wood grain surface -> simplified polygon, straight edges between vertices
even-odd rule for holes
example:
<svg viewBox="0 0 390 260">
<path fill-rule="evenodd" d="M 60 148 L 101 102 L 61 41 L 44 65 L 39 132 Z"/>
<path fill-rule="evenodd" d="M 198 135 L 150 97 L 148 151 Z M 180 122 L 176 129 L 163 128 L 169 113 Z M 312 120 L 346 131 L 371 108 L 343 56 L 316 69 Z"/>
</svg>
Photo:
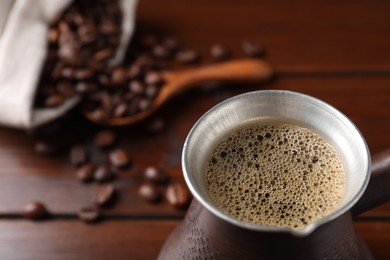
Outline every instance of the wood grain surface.
<svg viewBox="0 0 390 260">
<path fill-rule="evenodd" d="M 237 94 L 260 89 L 286 89 L 300 92 L 314 96 L 327 102 L 343 112 L 356 124 L 364 136 L 373 155 L 390 147 L 390 15 L 390 1 L 301 1 L 211 0 L 186 1 L 170 0 L 163 1 L 150 0 L 139 2 L 137 29 L 174 36 L 203 54 L 205 64 L 210 62 L 209 48 L 213 43 L 221 43 L 233 50 L 234 58 L 246 57 L 240 48 L 242 40 L 249 39 L 264 45 L 267 54 L 265 58 L 275 70 L 276 75 L 270 82 L 263 84 L 240 84 L 206 85 L 179 95 L 162 108 L 156 116 L 166 119 L 166 128 L 161 132 L 154 134 L 145 131 L 144 125 L 129 129 L 118 129 L 120 140 L 118 146 L 128 150 L 133 165 L 119 172 L 114 183 L 120 191 L 121 196 L 113 207 L 103 212 L 103 221 L 93 225 L 87 225 L 77 220 L 76 214 L 79 208 L 94 201 L 98 184 L 81 184 L 75 177 L 75 169 L 68 161 L 67 148 L 73 144 L 87 144 L 94 158 L 102 161 L 106 160 L 104 153 L 90 145 L 92 137 L 100 128 L 87 122 L 81 117 L 76 115 L 59 126 L 55 134 L 36 135 L 19 130 L 0 128 L 0 259 L 154 259 L 168 235 L 184 216 L 186 210 L 176 210 L 164 200 L 158 204 L 149 204 L 140 199 L 136 192 L 143 170 L 150 165 L 163 167 L 174 180 L 183 181 L 180 160 L 182 146 L 188 132 L 201 115 L 218 103 Z M 360 215 L 354 223 L 358 233 L 368 245 L 376 259 L 390 259 L 390 202 Z M 45 203 L 52 214 L 52 219 L 36 223 L 21 218 L 24 205 L 33 200 L 39 200 Z M 51 140 L 63 146 L 63 153 L 53 157 L 46 157 L 35 153 L 33 148 L 35 140 Z"/>
</svg>

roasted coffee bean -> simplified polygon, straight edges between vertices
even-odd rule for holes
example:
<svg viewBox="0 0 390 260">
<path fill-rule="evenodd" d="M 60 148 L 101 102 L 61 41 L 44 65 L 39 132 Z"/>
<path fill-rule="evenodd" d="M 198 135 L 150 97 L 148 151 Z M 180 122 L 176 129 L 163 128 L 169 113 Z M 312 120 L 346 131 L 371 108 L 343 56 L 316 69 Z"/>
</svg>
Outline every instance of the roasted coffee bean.
<svg viewBox="0 0 390 260">
<path fill-rule="evenodd" d="M 111 75 L 111 82 L 116 85 L 121 85 L 125 83 L 127 78 L 127 73 L 125 69 L 126 68 L 121 67 L 117 67 L 119 68 L 114 69 Z"/>
<path fill-rule="evenodd" d="M 165 59 L 170 57 L 170 53 L 169 49 L 168 49 L 163 45 L 156 45 L 152 48 L 152 52 L 156 58 L 161 58 Z"/>
<path fill-rule="evenodd" d="M 57 63 L 56 63 L 51 73 L 48 74 L 50 74 L 50 78 L 54 80 L 57 80 L 61 75 L 62 71 L 64 67 L 64 64 L 60 62 L 59 62 Z M 40 90 L 42 89 L 37 89 Z"/>
<path fill-rule="evenodd" d="M 190 50 L 184 50 L 178 52 L 175 57 L 176 61 L 177 61 L 184 64 L 188 64 L 198 62 L 200 58 L 200 56 L 196 51 Z"/>
<path fill-rule="evenodd" d="M 168 175 L 164 174 L 166 173 L 160 169 L 157 168 L 152 166 L 150 166 L 145 169 L 143 174 L 144 178 L 146 181 L 150 181 L 156 183 L 162 183 L 166 182 L 169 178 Z"/>
<path fill-rule="evenodd" d="M 70 18 L 73 23 L 78 26 L 79 26 L 85 23 L 85 20 L 83 16 L 79 13 L 73 13 L 71 17 Z"/>
<path fill-rule="evenodd" d="M 83 165 L 77 170 L 77 178 L 82 182 L 91 182 L 94 178 L 95 167 L 91 163 L 87 163 Z"/>
<path fill-rule="evenodd" d="M 61 60 L 70 65 L 75 65 L 78 63 L 79 55 L 78 50 L 74 47 L 69 44 L 64 44 L 62 45 L 61 45 L 58 51 L 58 57 L 62 59 Z"/>
<path fill-rule="evenodd" d="M 61 73 L 60 75 L 64 78 L 69 79 L 73 79 L 74 73 L 74 69 L 69 67 L 64 67 L 63 69 L 62 67 Z"/>
<path fill-rule="evenodd" d="M 212 46 L 210 51 L 211 55 L 214 59 L 221 60 L 225 60 L 231 57 L 231 52 L 223 46 L 219 44 L 216 44 Z"/>
<path fill-rule="evenodd" d="M 90 98 L 96 101 L 100 102 L 101 107 L 107 111 L 111 111 L 112 107 L 112 102 L 110 94 L 106 91 L 101 91 L 94 93 Z"/>
<path fill-rule="evenodd" d="M 244 41 L 242 44 L 242 48 L 244 52 L 248 55 L 252 57 L 259 57 L 263 55 L 264 55 L 264 48 L 259 45 L 250 41 Z"/>
<path fill-rule="evenodd" d="M 72 164 L 78 166 L 84 163 L 88 160 L 88 155 L 85 147 L 80 145 L 75 145 L 77 146 L 73 146 L 70 150 L 70 160 Z"/>
<path fill-rule="evenodd" d="M 84 80 L 89 79 L 93 77 L 93 71 L 89 69 L 79 69 L 74 72 L 74 78 L 80 80 Z"/>
<path fill-rule="evenodd" d="M 113 53 L 112 49 L 107 48 L 105 49 L 100 50 L 96 52 L 95 52 L 94 56 L 93 56 L 95 60 L 100 61 L 104 61 L 110 58 L 113 54 Z"/>
<path fill-rule="evenodd" d="M 98 76 L 98 81 L 101 85 L 105 86 L 109 86 L 111 84 L 111 80 L 110 80 L 109 76 L 105 75 L 106 74 L 102 74 Z"/>
<path fill-rule="evenodd" d="M 110 112 L 108 110 L 101 108 L 99 108 L 94 110 L 90 113 L 92 117 L 94 120 L 103 122 L 104 121 L 108 120 L 110 117 Z"/>
<path fill-rule="evenodd" d="M 114 171 L 113 170 L 109 164 L 103 164 L 99 166 L 98 166 L 95 171 L 94 174 L 94 180 L 98 182 L 106 182 L 111 180 L 114 179 L 115 175 Z"/>
<path fill-rule="evenodd" d="M 145 83 L 149 85 L 162 85 L 164 83 L 164 79 L 160 72 L 153 71 L 149 71 L 145 76 Z"/>
<path fill-rule="evenodd" d="M 162 40 L 164 46 L 171 52 L 177 51 L 180 47 L 180 44 L 178 40 L 174 38 L 166 37 L 168 38 L 164 38 L 163 41 Z"/>
<path fill-rule="evenodd" d="M 75 96 L 77 94 L 75 89 L 73 85 L 69 82 L 65 81 L 60 81 L 56 86 L 57 91 L 64 97 L 69 98 Z"/>
<path fill-rule="evenodd" d="M 86 33 L 84 34 L 79 36 L 80 40 L 80 42 L 84 45 L 90 44 L 91 43 L 97 40 L 98 36 L 96 31 L 92 31 L 88 33 Z"/>
<path fill-rule="evenodd" d="M 96 198 L 96 202 L 98 206 L 103 207 L 111 205 L 114 201 L 115 200 L 117 191 L 113 185 L 107 184 L 108 185 L 101 186 L 98 191 Z"/>
<path fill-rule="evenodd" d="M 56 44 L 58 42 L 59 36 L 59 32 L 56 28 L 52 28 L 48 30 L 47 37 L 50 44 Z"/>
<path fill-rule="evenodd" d="M 94 142 L 96 146 L 104 148 L 111 146 L 114 144 L 117 138 L 116 134 L 112 131 L 106 130 L 102 130 L 95 135 Z"/>
<path fill-rule="evenodd" d="M 41 220 L 47 218 L 48 216 L 49 215 L 47 210 L 43 203 L 36 201 L 28 203 L 24 208 L 23 213 L 23 214 L 25 218 L 33 220 Z"/>
<path fill-rule="evenodd" d="M 49 96 L 45 99 L 44 104 L 47 107 L 56 107 L 64 103 L 64 98 L 60 95 L 58 95 L 54 94 Z"/>
<path fill-rule="evenodd" d="M 124 167 L 128 165 L 129 163 L 129 159 L 127 153 L 122 149 L 118 149 L 113 151 L 109 154 L 109 158 L 112 165 L 116 167 Z"/>
<path fill-rule="evenodd" d="M 161 199 L 161 194 L 157 187 L 154 185 L 150 183 L 144 183 L 140 185 L 138 189 L 138 195 L 144 200 L 151 203 L 155 203 L 160 201 Z"/>
<path fill-rule="evenodd" d="M 146 88 L 145 93 L 146 97 L 151 98 L 152 98 L 156 97 L 159 91 L 159 87 L 158 87 L 154 85 L 148 85 Z"/>
<path fill-rule="evenodd" d="M 138 109 L 141 111 L 145 110 L 149 108 L 150 108 L 151 104 L 151 101 L 149 99 L 145 98 L 144 98 L 140 100 L 139 99 L 138 105 Z"/>
<path fill-rule="evenodd" d="M 92 92 L 96 90 L 96 86 L 95 84 L 81 81 L 76 84 L 75 89 L 78 93 L 83 94 Z"/>
<path fill-rule="evenodd" d="M 122 103 L 120 104 L 114 109 L 113 116 L 116 117 L 124 117 L 127 113 L 128 109 L 128 105 L 126 103 Z"/>
<path fill-rule="evenodd" d="M 103 19 L 101 23 L 99 28 L 101 33 L 106 34 L 114 34 L 119 32 L 119 29 L 115 23 L 109 19 Z"/>
<path fill-rule="evenodd" d="M 50 143 L 44 142 L 36 142 L 34 148 L 35 152 L 39 154 L 46 155 L 53 155 L 58 153 L 59 151 L 59 147 L 56 145 Z"/>
<path fill-rule="evenodd" d="M 168 186 L 165 194 L 168 201 L 171 205 L 177 208 L 182 208 L 188 205 L 190 201 L 191 197 L 189 191 L 186 186 L 180 183 L 176 182 L 177 183 L 172 183 Z"/>
<path fill-rule="evenodd" d="M 89 205 L 91 206 L 86 206 L 81 208 L 78 212 L 78 216 L 80 220 L 86 223 L 92 223 L 98 221 L 100 217 L 100 211 L 98 207 L 94 205 Z"/>
<path fill-rule="evenodd" d="M 145 86 L 138 80 L 134 80 L 129 83 L 129 91 L 130 91 L 135 94 L 142 94 L 144 92 Z"/>
<path fill-rule="evenodd" d="M 143 69 L 141 65 L 136 63 L 133 63 L 130 67 L 127 72 L 127 75 L 129 79 L 136 79 L 140 78 L 143 74 Z"/>
<path fill-rule="evenodd" d="M 77 32 L 78 35 L 81 36 L 89 34 L 93 34 L 96 33 L 96 28 L 94 24 L 95 23 L 89 22 L 85 22 L 87 23 L 80 24 L 82 25 L 78 27 Z"/>
</svg>

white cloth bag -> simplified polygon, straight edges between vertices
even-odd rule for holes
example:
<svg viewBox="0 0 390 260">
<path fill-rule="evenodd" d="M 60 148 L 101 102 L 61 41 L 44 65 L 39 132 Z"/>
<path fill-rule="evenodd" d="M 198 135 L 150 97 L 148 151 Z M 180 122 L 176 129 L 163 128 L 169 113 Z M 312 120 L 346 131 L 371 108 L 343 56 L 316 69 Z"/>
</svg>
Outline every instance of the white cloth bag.
<svg viewBox="0 0 390 260">
<path fill-rule="evenodd" d="M 71 0 L 1 0 L 0 5 L 0 124 L 11 127 L 25 129 L 30 129 L 48 122 L 62 115 L 79 101 L 78 97 L 67 100 L 64 104 L 56 108 L 49 108 L 37 109 L 33 107 L 35 94 L 43 65 L 46 57 L 47 49 L 47 30 L 52 19 L 71 3 Z M 116 54 L 111 62 L 115 64 L 121 61 L 125 52 L 126 48 L 134 29 L 135 21 L 135 12 L 137 0 L 120 0 L 120 5 L 123 13 L 121 42 Z"/>
</svg>

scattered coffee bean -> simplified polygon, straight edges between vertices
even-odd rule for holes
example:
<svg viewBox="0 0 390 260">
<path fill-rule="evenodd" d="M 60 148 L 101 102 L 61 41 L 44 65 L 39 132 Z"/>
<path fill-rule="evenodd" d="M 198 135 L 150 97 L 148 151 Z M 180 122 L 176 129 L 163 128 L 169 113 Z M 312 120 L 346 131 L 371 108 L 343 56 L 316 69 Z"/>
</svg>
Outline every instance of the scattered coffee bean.
<svg viewBox="0 0 390 260">
<path fill-rule="evenodd" d="M 167 187 L 166 194 L 166 198 L 171 205 L 177 208 L 182 208 L 188 205 L 191 199 L 190 193 L 187 188 L 187 187 L 180 183 L 172 183 Z"/>
<path fill-rule="evenodd" d="M 144 171 L 144 175 L 143 173 L 144 178 L 146 181 L 150 181 L 156 183 L 165 183 L 169 178 L 167 174 L 166 176 L 166 173 L 160 169 L 155 168 L 157 167 L 149 166 Z"/>
<path fill-rule="evenodd" d="M 220 44 L 216 44 L 212 46 L 210 51 L 211 55 L 214 59 L 221 60 L 225 60 L 231 57 L 231 52 L 227 49 L 221 45 Z"/>
<path fill-rule="evenodd" d="M 115 176 L 115 174 L 113 170 L 110 165 L 106 164 L 101 164 L 103 165 L 98 166 L 95 171 L 94 174 L 94 180 L 98 182 L 104 182 L 111 181 Z"/>
<path fill-rule="evenodd" d="M 23 214 L 25 218 L 33 220 L 41 220 L 47 218 L 48 216 L 49 215 L 47 210 L 43 203 L 36 201 L 35 201 L 27 204 L 24 208 Z"/>
<path fill-rule="evenodd" d="M 110 161 L 113 166 L 118 167 L 124 167 L 128 165 L 129 163 L 129 159 L 127 153 L 122 149 L 118 149 L 116 150 L 111 152 L 109 156 Z"/>
<path fill-rule="evenodd" d="M 184 50 L 178 52 L 175 57 L 176 61 L 177 61 L 184 64 L 188 64 L 198 62 L 200 58 L 200 56 L 196 51 L 190 50 Z"/>
<path fill-rule="evenodd" d="M 117 191 L 113 185 L 107 184 L 108 185 L 101 186 L 98 191 L 96 198 L 96 204 L 101 207 L 103 207 L 111 205 L 114 201 L 115 200 Z"/>
<path fill-rule="evenodd" d="M 142 183 L 138 189 L 138 193 L 141 198 L 146 201 L 150 203 L 156 203 L 160 201 L 161 199 L 161 194 L 157 187 L 154 185 L 150 183 Z"/>
<path fill-rule="evenodd" d="M 88 157 L 87 152 L 84 146 L 78 145 L 74 146 L 73 146 L 70 151 L 70 160 L 72 164 L 78 166 L 84 163 L 88 160 Z"/>
<path fill-rule="evenodd" d="M 259 57 L 263 55 L 264 55 L 264 50 L 261 46 L 254 43 L 250 41 L 244 41 L 242 44 L 242 48 L 245 53 L 249 56 L 254 57 Z"/>
<path fill-rule="evenodd" d="M 168 49 L 163 45 L 157 45 L 153 47 L 152 51 L 154 55 L 158 58 L 164 58 L 162 59 L 168 58 L 170 57 L 170 53 L 169 49 Z"/>
<path fill-rule="evenodd" d="M 174 38 L 166 37 L 168 38 L 163 39 L 163 41 L 162 42 L 165 47 L 172 52 L 176 51 L 180 48 L 180 44 L 178 40 Z"/>
<path fill-rule="evenodd" d="M 117 138 L 115 133 L 111 131 L 107 130 L 103 130 L 99 132 L 98 132 L 95 137 L 94 140 L 95 145 L 99 147 L 105 148 L 113 145 L 115 142 Z"/>
<path fill-rule="evenodd" d="M 93 205 L 89 206 L 83 207 L 78 211 L 78 215 L 79 219 L 86 223 L 92 223 L 97 221 L 100 217 L 100 212 L 99 208 Z"/>
<path fill-rule="evenodd" d="M 59 151 L 59 147 L 56 145 L 50 143 L 39 141 L 41 142 L 36 142 L 34 148 L 35 152 L 39 154 L 46 155 L 53 155 L 58 153 Z"/>
<path fill-rule="evenodd" d="M 77 178 L 82 182 L 91 182 L 94 178 L 95 167 L 91 163 L 87 163 L 83 165 L 77 170 Z"/>
</svg>

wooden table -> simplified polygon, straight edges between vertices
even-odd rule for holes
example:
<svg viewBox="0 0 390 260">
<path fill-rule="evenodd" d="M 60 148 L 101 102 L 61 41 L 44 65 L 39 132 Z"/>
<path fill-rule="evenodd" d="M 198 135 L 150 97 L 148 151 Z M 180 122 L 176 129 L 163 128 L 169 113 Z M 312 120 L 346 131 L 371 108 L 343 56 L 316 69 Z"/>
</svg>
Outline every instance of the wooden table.
<svg viewBox="0 0 390 260">
<path fill-rule="evenodd" d="M 36 138 L 16 130 L 0 128 L 0 259 L 155 259 L 167 236 L 181 220 L 185 212 L 173 208 L 165 201 L 156 205 L 147 204 L 137 196 L 136 191 L 142 170 L 149 165 L 163 165 L 174 179 L 181 179 L 180 161 L 181 147 L 190 128 L 202 114 L 219 102 L 236 94 L 259 89 L 288 89 L 312 95 L 329 103 L 345 113 L 358 127 L 365 137 L 372 155 L 390 147 L 390 3 L 386 1 L 267 1 L 247 0 L 236 1 L 208 0 L 187 1 L 171 0 L 159 0 L 140 1 L 138 11 L 139 27 L 178 37 L 207 56 L 212 43 L 222 43 L 234 50 L 235 57 L 245 57 L 240 48 L 242 40 L 249 39 L 263 44 L 267 50 L 266 60 L 273 66 L 277 76 L 272 82 L 265 84 L 226 86 L 193 90 L 177 97 L 160 112 L 159 116 L 167 118 L 167 127 L 160 133 L 154 135 L 146 134 L 140 129 L 122 129 L 120 145 L 128 150 L 134 163 L 130 170 L 122 171 L 115 182 L 121 189 L 121 197 L 114 207 L 105 211 L 103 221 L 93 225 L 87 225 L 77 219 L 76 213 L 80 207 L 93 201 L 97 188 L 97 184 L 83 185 L 75 179 L 75 170 L 69 163 L 66 155 L 51 157 L 44 157 L 33 153 L 33 143 Z M 365 213 L 356 219 L 354 225 L 377 259 L 390 259 L 390 202 Z M 72 140 L 68 136 L 76 136 L 79 142 L 88 140 L 97 129 L 90 124 L 75 118 L 73 126 L 65 125 L 53 139 Z M 33 200 L 39 200 L 45 203 L 54 216 L 49 220 L 38 223 L 22 219 L 22 210 L 25 204 Z"/>
</svg>

